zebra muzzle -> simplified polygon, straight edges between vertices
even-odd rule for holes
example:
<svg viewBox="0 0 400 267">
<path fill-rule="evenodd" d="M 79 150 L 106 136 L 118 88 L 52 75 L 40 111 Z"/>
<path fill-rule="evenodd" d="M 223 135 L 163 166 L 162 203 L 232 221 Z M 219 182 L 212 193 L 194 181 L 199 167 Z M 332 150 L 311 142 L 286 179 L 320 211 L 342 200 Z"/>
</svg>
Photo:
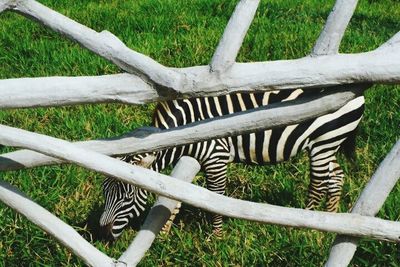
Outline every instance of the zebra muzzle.
<svg viewBox="0 0 400 267">
<path fill-rule="evenodd" d="M 102 239 L 109 241 L 114 241 L 115 239 L 115 238 L 112 232 L 113 227 L 113 223 L 111 223 L 104 225 L 100 225 L 100 234 Z"/>
</svg>

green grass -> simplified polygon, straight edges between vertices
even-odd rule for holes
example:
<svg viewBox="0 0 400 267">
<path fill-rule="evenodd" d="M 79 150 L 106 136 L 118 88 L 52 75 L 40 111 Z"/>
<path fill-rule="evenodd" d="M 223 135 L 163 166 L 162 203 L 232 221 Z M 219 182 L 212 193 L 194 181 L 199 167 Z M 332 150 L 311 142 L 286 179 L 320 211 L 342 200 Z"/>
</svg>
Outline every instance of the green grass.
<svg viewBox="0 0 400 267">
<path fill-rule="evenodd" d="M 106 29 L 114 33 L 131 48 L 143 53 L 168 66 L 183 67 L 208 63 L 232 11 L 236 1 L 185 0 L 88 1 L 67 1 L 45 0 L 44 4 L 98 31 Z M 163 265 L 204 266 L 322 266 L 326 258 L 335 235 L 315 231 L 286 228 L 227 218 L 224 225 L 225 235 L 222 240 L 207 240 L 211 228 L 205 212 L 185 205 L 170 235 L 159 237 L 141 264 L 145 266 Z M 60 75 L 100 75 L 120 72 L 115 66 L 55 33 L 14 13 L 2 13 L 0 17 L 0 79 Z M 237 60 L 244 62 L 266 60 L 291 59 L 308 55 L 331 8 L 333 1 L 306 0 L 302 1 L 282 0 L 262 1 Z M 56 108 L 42 108 L 18 110 L 4 110 L 0 112 L 0 123 L 69 140 L 85 140 L 115 136 L 149 123 L 154 105 L 136 106 L 103 104 Z M 19 188 L 38 203 L 78 229 L 81 222 L 85 221 L 92 210 L 102 204 L 100 187 L 102 176 L 75 166 L 52 166 L 20 171 L 2 173 L 2 178 Z M 398 86 L 375 86 L 366 93 L 366 112 L 360 128 L 355 163 L 351 164 L 340 158 L 347 175 L 341 207 L 341 211 L 348 211 L 381 160 L 400 136 L 400 91 Z M 287 163 L 269 167 L 230 166 L 228 194 L 237 198 L 292 207 L 305 207 L 308 178 L 308 159 L 303 155 Z M 81 266 L 85 264 L 27 220 L 0 203 L 0 266 Z M 400 30 L 400 3 L 394 0 L 364 1 L 360 2 L 342 43 L 341 52 L 348 53 L 367 51 L 375 48 Z M 392 243 L 362 240 L 352 262 L 352 266 L 399 266 L 400 246 Z M 385 203 L 378 216 L 390 220 L 399 220 L 400 188 L 398 184 Z M 127 247 L 136 230 L 130 229 L 113 245 L 93 241 L 96 247 L 117 258 Z M 203 179 L 199 178 L 198 183 L 203 184 Z"/>
</svg>

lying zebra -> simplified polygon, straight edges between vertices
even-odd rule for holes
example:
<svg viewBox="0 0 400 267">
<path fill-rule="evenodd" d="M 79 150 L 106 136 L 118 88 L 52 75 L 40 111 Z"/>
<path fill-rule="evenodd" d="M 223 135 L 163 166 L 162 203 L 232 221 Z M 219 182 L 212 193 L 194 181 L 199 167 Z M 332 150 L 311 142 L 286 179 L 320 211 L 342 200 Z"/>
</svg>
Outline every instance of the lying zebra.
<svg viewBox="0 0 400 267">
<path fill-rule="evenodd" d="M 335 112 L 298 124 L 270 130 L 206 141 L 168 149 L 150 154 L 129 155 L 120 159 L 127 162 L 144 166 L 158 172 L 170 165 L 175 163 L 184 155 L 190 156 L 198 160 L 206 176 L 207 188 L 212 191 L 221 194 L 225 194 L 227 163 L 236 162 L 262 165 L 268 163 L 275 163 L 284 161 L 304 150 L 308 152 L 310 159 L 310 179 L 307 209 L 313 209 L 321 202 L 323 197 L 327 195 L 327 205 L 326 210 L 333 212 L 337 210 L 340 198 L 344 174 L 336 159 L 336 154 L 341 145 L 348 150 L 354 149 L 355 131 L 361 119 L 364 108 L 364 97 L 360 95 Z M 153 126 L 163 129 L 171 128 L 206 119 L 251 109 L 268 104 L 296 99 L 307 95 L 301 89 L 257 93 L 237 93 L 229 95 L 214 97 L 206 97 L 169 101 L 159 103 L 155 110 L 153 118 Z M 147 196 L 147 191 L 131 185 L 123 183 L 109 176 L 103 183 L 103 190 L 105 198 L 105 209 L 100 219 L 100 225 L 107 231 L 106 235 L 117 238 L 128 224 L 130 219 L 139 215 L 145 208 Z M 220 236 L 222 228 L 222 215 L 212 215 L 213 233 Z"/>
</svg>

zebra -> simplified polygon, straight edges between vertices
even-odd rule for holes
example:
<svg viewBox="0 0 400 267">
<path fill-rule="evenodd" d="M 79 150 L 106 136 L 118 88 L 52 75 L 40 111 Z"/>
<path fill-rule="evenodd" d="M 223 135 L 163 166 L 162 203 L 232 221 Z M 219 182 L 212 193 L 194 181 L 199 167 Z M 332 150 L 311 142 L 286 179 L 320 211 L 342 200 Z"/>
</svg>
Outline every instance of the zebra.
<svg viewBox="0 0 400 267">
<path fill-rule="evenodd" d="M 310 160 L 310 179 L 306 209 L 315 209 L 326 195 L 326 210 L 333 212 L 337 211 L 342 189 L 344 174 L 335 157 L 341 145 L 347 155 L 354 151 L 355 133 L 364 111 L 364 97 L 361 93 L 337 111 L 297 124 L 265 131 L 258 131 L 248 134 L 204 141 L 198 143 L 175 147 L 156 152 L 125 156 L 120 159 L 132 164 L 137 164 L 158 172 L 175 163 L 184 155 L 190 156 L 198 160 L 205 175 L 208 189 L 219 194 L 224 194 L 227 180 L 226 176 L 228 162 L 263 165 L 285 161 L 304 150 L 308 152 Z M 158 103 L 153 114 L 152 125 L 161 129 L 167 129 L 184 125 L 194 122 L 233 113 L 252 109 L 274 103 L 288 101 L 314 94 L 317 92 L 306 92 L 301 89 L 294 89 L 255 93 L 237 93 L 212 97 L 201 97 L 166 101 Z M 145 209 L 148 191 L 119 181 L 107 176 L 103 183 L 103 192 L 105 199 L 105 207 L 100 219 L 100 225 L 112 239 L 116 239 L 132 218 L 141 214 Z M 222 215 L 213 214 L 212 219 L 213 233 L 217 236 L 222 235 Z"/>
</svg>

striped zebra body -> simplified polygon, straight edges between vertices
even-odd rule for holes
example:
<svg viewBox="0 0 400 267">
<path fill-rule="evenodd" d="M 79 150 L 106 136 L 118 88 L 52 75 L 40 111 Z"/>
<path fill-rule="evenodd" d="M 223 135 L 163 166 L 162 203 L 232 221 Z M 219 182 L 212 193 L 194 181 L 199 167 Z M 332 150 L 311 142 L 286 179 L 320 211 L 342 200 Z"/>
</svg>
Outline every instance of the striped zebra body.
<svg viewBox="0 0 400 267">
<path fill-rule="evenodd" d="M 227 164 L 232 162 L 261 165 L 286 161 L 303 150 L 309 151 L 311 173 L 309 189 L 308 209 L 314 209 L 321 201 L 323 197 L 327 194 L 327 211 L 337 211 L 344 176 L 335 156 L 340 146 L 348 137 L 352 137 L 361 119 L 364 107 L 364 99 L 362 95 L 347 104 L 336 112 L 329 114 L 298 124 L 270 130 L 212 140 L 168 149 L 151 154 L 131 155 L 126 156 L 120 159 L 131 163 L 142 165 L 156 171 L 160 171 L 166 167 L 177 162 L 181 156 L 185 155 L 193 157 L 199 161 L 206 176 L 208 189 L 221 194 L 225 194 Z M 167 129 L 188 124 L 193 122 L 252 109 L 274 103 L 293 100 L 311 93 L 305 93 L 299 89 L 256 93 L 238 93 L 229 95 L 176 100 L 159 103 L 154 113 L 153 120 L 153 126 L 163 129 Z M 111 178 L 106 178 L 103 188 L 106 199 L 106 207 L 99 224 L 104 226 L 114 224 L 109 229 L 115 238 L 125 226 L 126 219 L 122 220 L 120 224 L 115 225 L 119 217 L 124 218 L 138 216 L 144 208 L 143 204 L 147 195 L 147 191 L 128 185 L 124 185 Z M 108 188 L 114 183 L 118 184 L 121 192 L 131 192 L 129 204 L 139 202 L 139 207 L 131 207 L 135 214 L 127 212 L 128 207 L 118 214 L 111 209 L 112 204 L 117 202 Z M 214 214 L 213 219 L 214 233 L 219 234 L 222 228 L 222 217 Z M 146 165 L 141 161 L 149 155 L 154 157 L 151 164 Z"/>
</svg>

